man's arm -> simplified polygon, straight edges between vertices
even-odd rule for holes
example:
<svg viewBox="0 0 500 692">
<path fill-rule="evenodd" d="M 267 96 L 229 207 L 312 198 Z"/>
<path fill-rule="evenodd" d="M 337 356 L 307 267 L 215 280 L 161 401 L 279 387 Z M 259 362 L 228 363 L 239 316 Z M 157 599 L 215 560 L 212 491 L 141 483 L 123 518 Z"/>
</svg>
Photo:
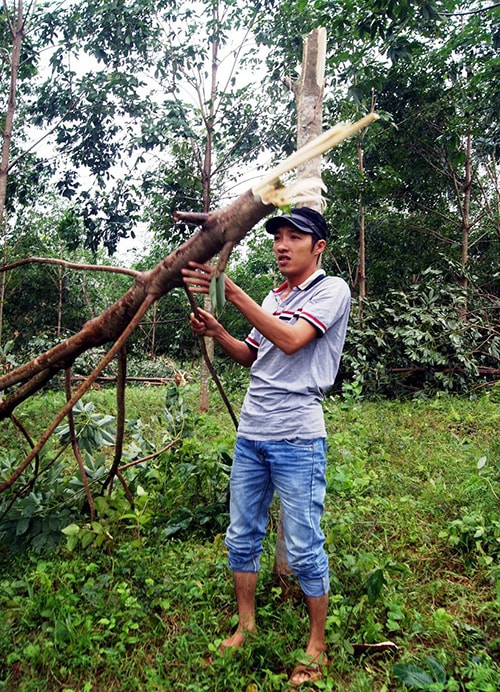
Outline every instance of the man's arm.
<svg viewBox="0 0 500 692">
<path fill-rule="evenodd" d="M 281 320 L 264 310 L 238 286 L 226 277 L 226 299 L 234 305 L 261 334 L 288 355 L 295 353 L 317 337 L 317 332 L 313 325 L 303 319 L 299 319 L 294 324 L 289 324 Z"/>
<path fill-rule="evenodd" d="M 316 337 L 318 331 L 306 320 L 300 319 L 291 325 L 280 320 L 264 310 L 226 275 L 225 280 L 225 298 L 232 303 L 261 334 L 288 355 L 295 353 Z M 192 291 L 198 293 L 209 293 L 210 282 L 213 270 L 210 266 L 189 262 L 194 269 L 182 269 L 185 283 L 189 285 Z M 214 335 L 215 340 L 224 348 L 223 343 Z M 239 342 L 245 345 L 245 342 Z"/>
</svg>

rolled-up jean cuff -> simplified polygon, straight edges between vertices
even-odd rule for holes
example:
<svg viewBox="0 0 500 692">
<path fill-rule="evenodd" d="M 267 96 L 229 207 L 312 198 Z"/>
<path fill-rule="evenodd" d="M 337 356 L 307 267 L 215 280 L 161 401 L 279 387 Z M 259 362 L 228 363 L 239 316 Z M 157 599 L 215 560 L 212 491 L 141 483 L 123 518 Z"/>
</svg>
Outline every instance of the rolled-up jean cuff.
<svg viewBox="0 0 500 692">
<path fill-rule="evenodd" d="M 260 559 L 257 557 L 245 561 L 233 559 L 230 552 L 229 554 L 229 560 L 228 558 L 229 567 L 233 572 L 252 573 L 260 571 Z"/>
<path fill-rule="evenodd" d="M 311 597 L 321 597 L 328 594 L 330 586 L 329 581 L 329 576 L 327 575 L 321 579 L 305 579 L 301 577 L 298 577 L 299 582 L 302 590 L 305 595 Z"/>
</svg>

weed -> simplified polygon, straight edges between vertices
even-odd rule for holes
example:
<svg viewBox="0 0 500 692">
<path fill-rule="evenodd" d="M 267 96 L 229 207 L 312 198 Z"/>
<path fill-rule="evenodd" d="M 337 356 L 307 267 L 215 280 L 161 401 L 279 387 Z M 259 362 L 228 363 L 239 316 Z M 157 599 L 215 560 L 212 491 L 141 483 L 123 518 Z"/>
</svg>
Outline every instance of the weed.
<svg viewBox="0 0 500 692">
<path fill-rule="evenodd" d="M 194 692 L 286 691 L 288 676 L 308 638 L 308 613 L 293 577 L 285 586 L 272 578 L 275 523 L 270 524 L 257 594 L 258 635 L 242 651 L 220 656 L 217 645 L 235 626 L 234 595 L 222 536 L 226 523 L 227 482 L 234 431 L 227 415 L 219 411 L 200 416 L 192 413 L 191 390 L 182 391 L 188 421 L 177 420 L 175 403 L 169 407 L 175 424 L 183 426 L 180 442 L 156 459 L 131 468 L 128 478 L 136 503 L 132 509 L 117 485 L 111 494 L 96 498 L 98 517 L 92 525 L 85 516 L 65 516 L 54 498 L 52 520 L 64 520 L 56 531 L 73 524 L 73 539 L 56 547 L 13 553 L 11 538 L 1 546 L 0 607 L 0 689 L 30 690 L 190 690 Z M 500 687 L 498 616 L 500 601 L 497 536 L 498 506 L 498 406 L 487 398 L 475 400 L 441 397 L 432 401 L 378 402 L 359 399 L 344 407 L 334 398 L 325 402 L 329 439 L 327 493 L 324 526 L 330 559 L 332 588 L 327 626 L 331 673 L 315 689 L 356 692 L 415 689 L 492 692 Z M 133 457 L 162 443 L 164 435 L 173 435 L 164 418 L 165 391 L 148 389 L 131 391 L 128 420 L 141 422 L 128 427 L 127 448 Z M 53 464 L 53 489 L 74 494 L 77 489 L 63 465 Z M 114 415 L 112 392 L 93 391 L 94 414 Z M 358 646 L 387 641 L 397 646 L 384 653 L 358 653 Z M 44 418 L 49 397 L 29 404 L 30 416 Z M 94 452 L 85 462 L 90 474 L 96 475 L 101 461 Z M 40 477 L 41 496 L 50 500 L 49 471 Z M 33 520 L 41 520 L 42 499 L 33 512 Z"/>
</svg>

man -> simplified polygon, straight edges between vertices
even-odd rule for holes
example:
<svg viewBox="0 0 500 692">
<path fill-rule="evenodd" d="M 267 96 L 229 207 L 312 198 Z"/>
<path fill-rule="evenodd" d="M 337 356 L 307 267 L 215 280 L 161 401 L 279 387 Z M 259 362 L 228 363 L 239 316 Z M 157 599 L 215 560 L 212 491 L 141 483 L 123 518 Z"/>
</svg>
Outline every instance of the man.
<svg viewBox="0 0 500 692">
<path fill-rule="evenodd" d="M 262 547 L 271 500 L 275 491 L 279 494 L 284 516 L 284 531 L 288 562 L 298 579 L 305 596 L 310 620 L 310 632 L 306 650 L 307 664 L 297 665 L 289 681 L 295 686 L 320 679 L 327 663 L 325 633 L 329 585 L 328 559 L 324 550 L 324 535 L 320 528 L 326 485 L 326 434 L 321 403 L 324 390 L 332 385 L 337 373 L 347 326 L 350 304 L 350 289 L 340 277 L 329 277 L 317 266 L 325 248 L 328 229 L 323 216 L 311 208 L 292 208 L 291 213 L 271 217 L 264 226 L 274 236 L 273 248 L 284 283 L 269 293 L 261 307 L 230 279 L 225 279 L 225 295 L 254 327 L 245 341 L 236 340 L 210 313 L 200 309 L 198 317 L 191 313 L 190 322 L 194 335 L 212 337 L 236 362 L 251 368 L 251 380 L 241 411 L 230 484 L 230 523 L 225 540 L 232 570 L 239 617 L 238 629 L 222 643 L 223 648 L 242 646 L 247 634 L 256 630 L 254 601 Z M 183 270 L 185 283 L 198 293 L 208 293 L 212 270 L 209 266 L 190 262 L 191 269 Z"/>
</svg>

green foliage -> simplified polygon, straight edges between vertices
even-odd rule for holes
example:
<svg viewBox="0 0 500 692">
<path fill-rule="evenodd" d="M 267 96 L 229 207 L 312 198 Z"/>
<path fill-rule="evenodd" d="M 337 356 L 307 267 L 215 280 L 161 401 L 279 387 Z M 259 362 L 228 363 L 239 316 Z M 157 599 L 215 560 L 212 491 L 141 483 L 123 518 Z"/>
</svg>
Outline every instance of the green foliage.
<svg viewBox="0 0 500 692">
<path fill-rule="evenodd" d="M 113 446 L 115 442 L 115 435 L 116 433 L 114 416 L 97 413 L 95 405 L 92 401 L 85 403 L 80 399 L 73 408 L 73 412 L 75 432 L 78 446 L 81 451 L 85 451 L 90 455 L 96 450 L 104 446 Z M 55 432 L 63 445 L 67 445 L 70 441 L 70 431 L 69 424 L 63 424 L 57 428 Z"/>
<path fill-rule="evenodd" d="M 343 366 L 351 378 L 361 385 L 366 395 L 378 394 L 396 396 L 421 392 L 433 394 L 439 391 L 456 392 L 467 392 L 473 383 L 487 379 L 487 368 L 494 369 L 499 353 L 498 337 L 488 321 L 486 305 L 469 306 L 467 314 L 462 316 L 461 309 L 466 305 L 466 296 L 462 289 L 446 282 L 440 272 L 430 269 L 422 273 L 421 280 L 405 292 L 393 290 L 383 299 L 366 299 L 359 307 L 353 306 L 343 359 Z M 483 379 L 479 373 L 483 366 L 485 374 Z"/>
<path fill-rule="evenodd" d="M 15 340 L 9 340 L 2 346 L 0 346 L 0 373 L 4 373 L 17 365 L 13 355 Z"/>
<path fill-rule="evenodd" d="M 18 494 L 15 488 L 1 496 L 0 511 L 0 539 L 16 545 L 31 545 L 40 550 L 48 545 L 55 546 L 62 538 L 62 528 L 66 534 L 68 547 L 99 545 L 113 540 L 117 527 L 135 532 L 140 542 L 147 526 L 146 536 L 159 531 L 166 536 L 196 531 L 202 534 L 223 530 L 227 519 L 228 474 L 231 461 L 227 443 L 222 436 L 219 446 L 206 448 L 202 439 L 194 439 L 194 431 L 206 426 L 207 440 L 219 434 L 218 430 L 194 415 L 185 401 L 190 392 L 172 384 L 163 389 L 164 407 L 155 415 L 128 419 L 126 423 L 126 442 L 123 452 L 123 463 L 130 466 L 122 472 L 135 497 L 133 508 L 119 486 L 103 496 L 111 460 L 111 448 L 115 442 L 115 415 L 100 413 L 94 400 L 78 401 L 73 410 L 77 443 L 82 455 L 85 473 L 95 500 L 97 520 L 91 523 L 78 520 L 89 513 L 83 482 L 69 451 L 70 434 L 67 422 L 58 427 L 56 434 L 61 446 L 44 453 L 39 460 L 34 478 Z M 4 480 L 10 477 L 21 461 L 20 453 L 14 450 L 1 458 L 0 475 Z M 166 450 L 156 458 L 140 461 L 162 449 Z"/>
<path fill-rule="evenodd" d="M 428 690 L 441 690 L 450 689 L 450 687 L 445 687 L 446 677 L 445 671 L 441 664 L 433 657 L 429 657 L 426 661 L 427 672 L 415 665 L 409 664 L 395 664 L 393 668 L 394 675 L 403 681 L 409 689 Z"/>
<path fill-rule="evenodd" d="M 56 461 L 47 466 L 44 473 L 38 477 L 35 490 L 28 483 L 19 495 L 15 491 L 3 493 L 0 499 L 0 543 L 9 544 L 12 551 L 19 547 L 29 545 L 38 550 L 54 547 L 60 542 L 61 531 L 80 511 L 82 504 L 82 496 L 76 496 L 69 486 L 65 475 L 66 471 L 65 464 L 60 461 Z M 3 480 L 10 477 L 21 461 L 19 455 L 13 452 L 7 453 L 3 452 L 0 461 L 0 475 Z M 47 463 L 46 457 L 41 457 L 40 464 Z"/>
<path fill-rule="evenodd" d="M 449 545 L 461 553 L 481 562 L 490 566 L 496 559 L 500 558 L 500 523 L 498 513 L 492 512 L 485 516 L 480 512 L 470 511 L 465 510 L 463 516 L 449 522 L 448 526 L 440 533 L 440 537 L 445 539 Z"/>
<path fill-rule="evenodd" d="M 239 158 L 254 162 L 268 140 L 266 135 L 279 116 L 275 109 L 266 108 L 266 93 L 261 91 L 256 105 L 253 69 L 257 58 L 243 40 L 259 11 L 258 7 L 230 2 L 201 2 L 196 10 L 173 0 L 152 3 L 136 0 L 126 3 L 108 0 L 90 8 L 87 2 L 73 2 L 68 6 L 27 8 L 33 16 L 30 33 L 31 61 L 23 60 L 23 67 L 33 63 L 33 70 L 21 72 L 20 88 L 28 98 L 22 104 L 24 119 L 17 119 L 47 136 L 57 161 L 54 167 L 56 188 L 63 197 L 71 200 L 83 222 L 85 246 L 95 253 L 102 245 L 113 255 L 121 238 L 133 235 L 144 214 L 162 234 L 173 209 L 197 209 L 202 204 L 201 183 L 204 153 L 208 143 L 213 161 L 208 174 L 212 198 L 238 181 L 239 172 L 229 170 Z M 217 77 L 215 89 L 206 92 L 206 75 L 210 69 L 222 69 L 234 55 L 235 65 Z M 211 61 L 212 46 L 216 46 L 219 58 Z M 266 112 L 266 119 L 256 117 L 256 108 Z M 32 78 L 37 67 L 40 78 L 36 82 Z"/>
<path fill-rule="evenodd" d="M 0 685 L 21 689 L 109 689 L 274 690 L 287 690 L 289 671 L 302 655 L 308 632 L 307 612 L 294 579 L 273 581 L 272 566 L 277 506 L 273 509 L 257 593 L 258 633 L 243 650 L 224 656 L 219 653 L 220 640 L 235 626 L 232 586 L 221 536 L 227 521 L 225 514 L 202 525 L 202 497 L 216 496 L 227 482 L 228 451 L 234 437 L 229 418 L 219 410 L 184 421 L 182 442 L 164 457 L 129 469 L 135 504 L 132 509 L 117 486 L 111 495 L 95 498 L 99 516 L 93 524 L 82 518 L 69 518 L 60 535 L 67 540 L 51 551 L 13 553 L 11 535 L 1 548 L 0 606 L 4 624 L 0 631 Z M 348 403 L 330 397 L 324 404 L 329 435 L 327 493 L 324 526 L 330 558 L 332 587 L 327 627 L 331 671 L 318 689 L 359 691 L 416 689 L 495 692 L 500 676 L 498 665 L 498 544 L 493 534 L 449 543 L 454 531 L 469 534 L 487 522 L 498 521 L 498 406 L 488 397 L 474 400 L 442 396 L 433 400 L 370 402 L 355 396 Z M 163 412 L 168 406 L 176 431 L 185 411 L 196 403 L 196 391 L 132 387 L 129 399 L 129 455 L 159 447 L 166 423 Z M 389 641 L 399 647 L 391 656 L 353 655 L 355 645 Z M 112 413 L 113 391 L 99 390 L 91 395 L 97 411 Z M 29 416 L 43 418 L 52 398 L 48 396 L 30 404 Z M 191 510 L 192 520 L 172 535 L 176 516 L 180 509 Z M 64 477 L 53 474 L 54 486 Z M 492 562 L 482 559 L 488 549 Z"/>
</svg>

